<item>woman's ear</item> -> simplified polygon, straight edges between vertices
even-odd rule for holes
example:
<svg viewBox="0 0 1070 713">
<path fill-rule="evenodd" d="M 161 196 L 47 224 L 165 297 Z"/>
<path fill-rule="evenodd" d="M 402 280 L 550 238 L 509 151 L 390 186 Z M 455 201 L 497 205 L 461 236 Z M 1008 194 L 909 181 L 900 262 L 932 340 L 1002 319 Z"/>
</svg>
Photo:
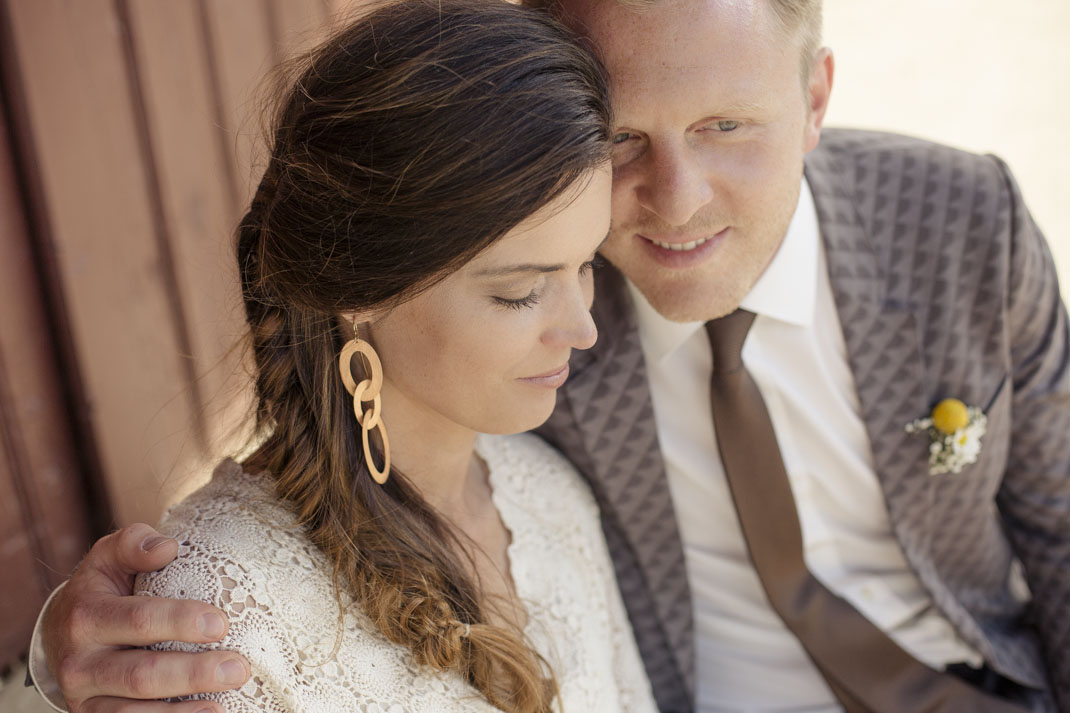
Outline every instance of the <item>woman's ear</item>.
<svg viewBox="0 0 1070 713">
<path fill-rule="evenodd" d="M 358 338 L 368 341 L 372 330 L 371 325 L 385 314 L 387 310 L 365 310 L 367 311 L 345 312 L 341 313 L 336 317 L 339 327 L 347 338 Z"/>
<path fill-rule="evenodd" d="M 347 338 L 353 338 L 356 327 L 361 323 L 360 317 L 360 313 L 347 312 L 336 315 L 335 320 L 335 325 L 339 332 Z"/>
</svg>

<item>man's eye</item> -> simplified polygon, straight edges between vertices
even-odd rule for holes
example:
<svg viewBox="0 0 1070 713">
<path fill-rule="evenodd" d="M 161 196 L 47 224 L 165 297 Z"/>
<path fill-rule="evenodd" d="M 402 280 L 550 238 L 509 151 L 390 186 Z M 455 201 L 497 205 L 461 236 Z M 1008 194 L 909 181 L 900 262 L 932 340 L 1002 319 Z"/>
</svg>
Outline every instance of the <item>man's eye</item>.
<svg viewBox="0 0 1070 713">
<path fill-rule="evenodd" d="M 611 143 L 616 144 L 620 144 L 625 142 L 632 138 L 633 134 L 626 132 L 620 132 L 613 135 L 611 139 Z"/>
<path fill-rule="evenodd" d="M 736 130 L 740 125 L 740 121 L 726 120 L 721 120 L 716 122 L 716 127 L 718 131 L 725 132 L 730 132 Z"/>
</svg>

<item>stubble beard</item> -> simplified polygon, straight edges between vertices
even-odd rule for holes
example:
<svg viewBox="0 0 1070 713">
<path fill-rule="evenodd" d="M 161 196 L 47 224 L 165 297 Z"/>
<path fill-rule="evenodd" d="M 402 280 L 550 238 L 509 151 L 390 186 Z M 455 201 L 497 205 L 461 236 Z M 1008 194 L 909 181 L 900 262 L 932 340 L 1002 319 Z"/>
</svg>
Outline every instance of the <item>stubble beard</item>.
<svg viewBox="0 0 1070 713">
<path fill-rule="evenodd" d="M 729 222 L 719 222 L 703 217 L 694 225 L 672 228 L 651 220 L 630 223 L 620 228 L 616 226 L 609 242 L 611 246 L 616 236 L 625 241 L 634 240 L 636 235 L 661 235 L 677 233 L 691 235 L 713 235 L 730 225 L 736 232 L 725 237 L 731 243 L 718 246 L 716 253 L 694 268 L 678 270 L 643 263 L 645 257 L 637 250 L 626 250 L 623 261 L 616 261 L 612 248 L 604 251 L 606 258 L 625 274 L 639 289 L 654 309 L 665 319 L 675 322 L 707 321 L 724 316 L 737 309 L 764 270 L 767 260 L 758 270 L 745 259 L 745 241 L 749 237 L 743 234 Z"/>
</svg>

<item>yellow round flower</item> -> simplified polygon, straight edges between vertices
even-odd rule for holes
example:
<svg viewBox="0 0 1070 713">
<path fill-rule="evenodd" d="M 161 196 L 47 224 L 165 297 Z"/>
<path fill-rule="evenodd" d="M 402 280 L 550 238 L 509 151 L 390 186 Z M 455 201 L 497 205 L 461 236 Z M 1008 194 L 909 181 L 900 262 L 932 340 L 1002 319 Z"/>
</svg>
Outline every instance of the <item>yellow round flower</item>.
<svg viewBox="0 0 1070 713">
<path fill-rule="evenodd" d="M 934 427 L 941 432 L 947 434 L 952 434 L 969 424 L 969 415 L 966 405 L 958 399 L 949 398 L 941 401 L 934 408 L 931 415 Z"/>
</svg>

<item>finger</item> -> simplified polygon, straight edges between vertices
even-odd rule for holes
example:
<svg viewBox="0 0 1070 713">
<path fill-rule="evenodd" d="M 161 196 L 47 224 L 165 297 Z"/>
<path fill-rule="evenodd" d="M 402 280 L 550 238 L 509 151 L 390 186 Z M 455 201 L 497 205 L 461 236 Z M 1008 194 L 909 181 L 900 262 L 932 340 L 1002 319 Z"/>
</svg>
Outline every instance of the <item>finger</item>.
<svg viewBox="0 0 1070 713">
<path fill-rule="evenodd" d="M 137 523 L 103 537 L 96 542 L 76 569 L 68 586 L 79 591 L 125 595 L 132 593 L 134 576 L 139 572 L 150 572 L 161 568 L 177 557 L 178 543 L 172 538 L 166 538 L 148 525 Z"/>
<path fill-rule="evenodd" d="M 172 561 L 178 554 L 178 543 L 172 538 L 165 537 L 149 526 L 142 523 L 135 523 L 119 530 L 98 541 L 86 556 L 82 566 L 95 568 L 117 585 L 116 592 L 128 593 L 131 585 L 131 576 L 140 572 L 149 572 L 160 569 Z"/>
<path fill-rule="evenodd" d="M 231 651 L 208 651 L 197 653 L 151 651 L 142 649 L 117 650 L 99 656 L 90 668 L 90 680 L 79 689 L 83 698 L 100 696 L 137 699 L 141 700 L 167 698 L 222 691 L 240 687 L 249 678 L 249 666 L 243 657 Z"/>
<path fill-rule="evenodd" d="M 69 709 L 74 713 L 227 713 L 219 703 L 202 700 L 183 701 L 179 702 L 145 701 L 103 696 L 87 700 L 79 707 Z"/>
<path fill-rule="evenodd" d="M 146 646 L 165 641 L 179 641 L 193 643 L 211 643 L 224 638 L 228 628 L 227 618 L 221 610 L 205 602 L 140 596 L 111 597 L 98 596 L 73 603 L 65 626 L 71 641 L 106 646 Z"/>
</svg>

